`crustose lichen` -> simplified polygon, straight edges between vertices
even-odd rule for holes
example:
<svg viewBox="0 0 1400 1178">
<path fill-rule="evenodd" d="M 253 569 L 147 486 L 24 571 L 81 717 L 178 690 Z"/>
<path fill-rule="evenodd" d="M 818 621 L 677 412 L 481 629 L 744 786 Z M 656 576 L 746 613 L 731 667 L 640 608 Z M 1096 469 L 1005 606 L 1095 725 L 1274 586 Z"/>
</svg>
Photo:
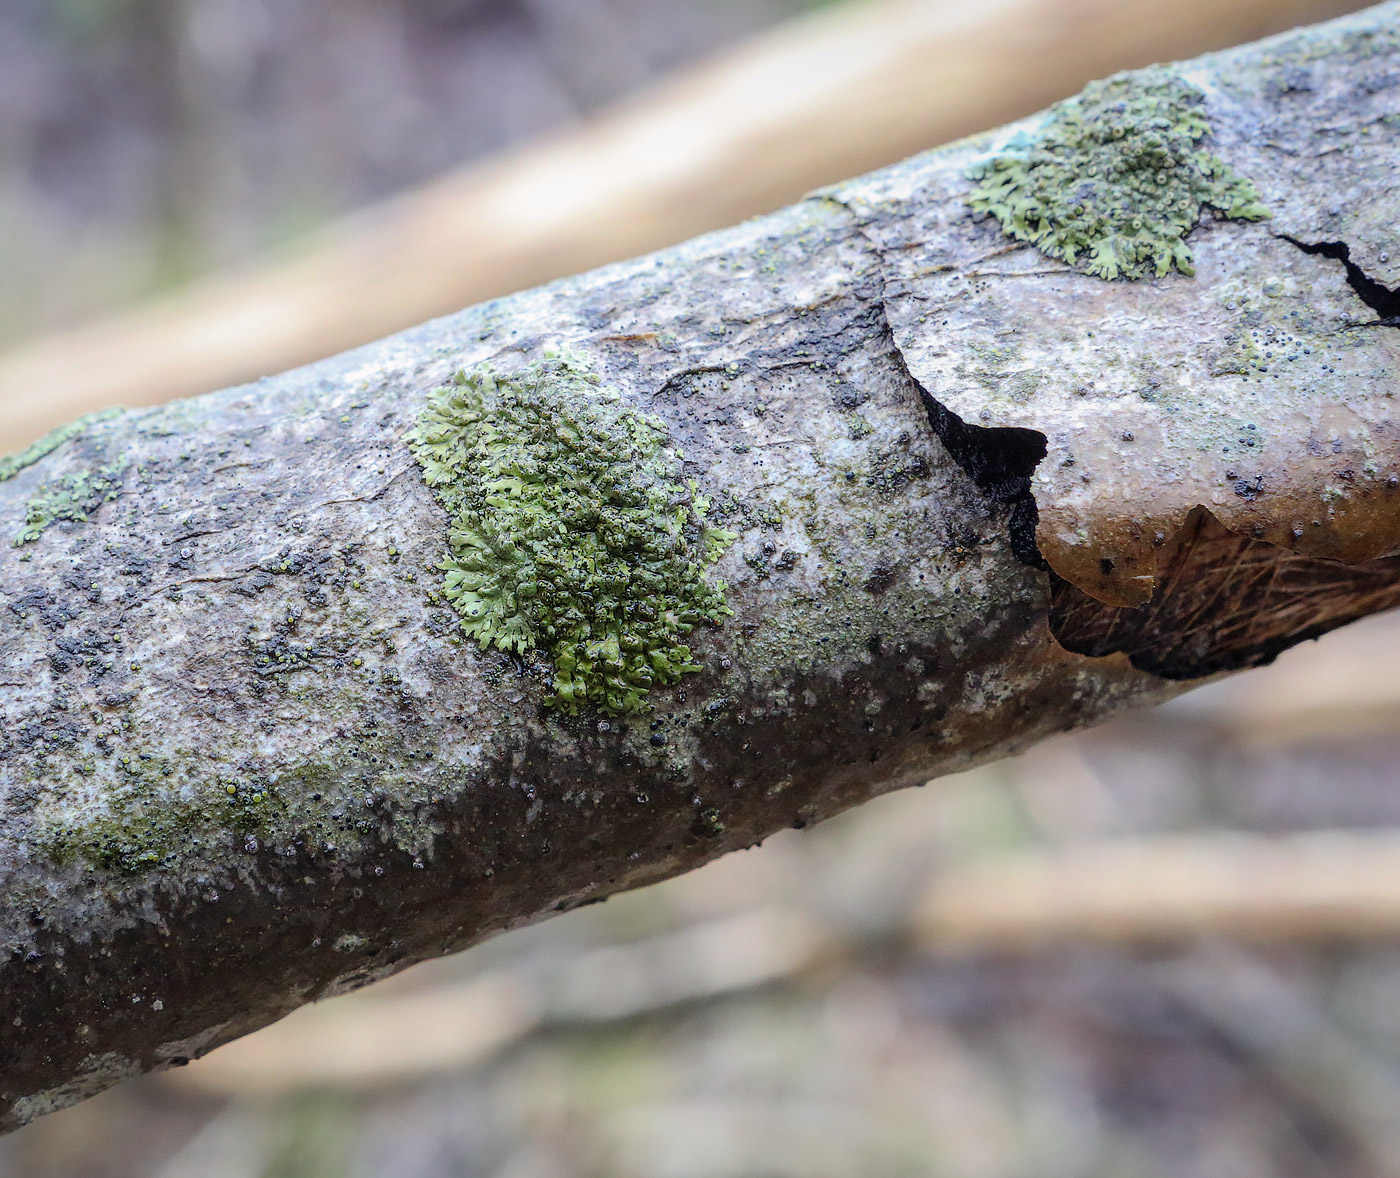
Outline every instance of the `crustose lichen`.
<svg viewBox="0 0 1400 1178">
<path fill-rule="evenodd" d="M 449 514 L 449 550 L 442 564 L 444 594 L 461 618 L 462 629 L 484 646 L 520 653 L 537 648 L 554 661 L 553 693 L 547 702 L 571 712 L 586 705 L 617 714 L 643 710 L 647 691 L 700 669 L 682 638 L 703 621 L 716 622 L 728 615 L 722 582 L 707 583 L 703 574 L 735 537 L 706 523 L 708 503 L 692 481 L 685 481 L 663 424 L 627 404 L 572 355 L 547 353 L 544 360 L 509 376 L 484 366 L 435 391 L 409 439 L 427 482 Z"/>
<path fill-rule="evenodd" d="M 27 503 L 25 525 L 12 541 L 15 547 L 36 541 L 49 526 L 60 521 L 84 522 L 104 503 L 116 498 L 120 491 L 121 464 L 113 464 L 93 471 L 83 471 L 65 475 L 54 481 L 41 484 L 37 494 Z"/>
<path fill-rule="evenodd" d="M 1255 221 L 1269 216 L 1252 181 L 1235 174 L 1221 158 L 1199 146 L 1211 129 L 1203 113 L 1204 93 L 1173 72 L 1159 67 L 1091 83 L 1079 96 L 1056 105 L 1039 131 L 971 169 L 968 177 L 979 182 L 966 200 L 971 209 L 992 214 L 1007 233 L 1100 278 L 1165 276 L 1174 266 L 1184 274 L 1193 275 L 1192 254 L 1184 240 L 1209 206 L 1228 218 Z"/>
</svg>

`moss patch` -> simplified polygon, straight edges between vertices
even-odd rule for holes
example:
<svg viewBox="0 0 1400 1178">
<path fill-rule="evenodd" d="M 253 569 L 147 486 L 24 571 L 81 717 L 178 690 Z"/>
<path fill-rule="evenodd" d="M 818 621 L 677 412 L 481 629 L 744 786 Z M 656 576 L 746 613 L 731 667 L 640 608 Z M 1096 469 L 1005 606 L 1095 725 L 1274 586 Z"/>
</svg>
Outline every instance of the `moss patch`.
<svg viewBox="0 0 1400 1178">
<path fill-rule="evenodd" d="M 1169 70 L 1155 68 L 1091 83 L 1079 96 L 1056 105 L 1037 134 L 972 167 L 968 177 L 979 182 L 966 200 L 972 210 L 992 214 L 1008 234 L 1101 279 L 1165 276 L 1173 267 L 1193 275 L 1192 254 L 1184 240 L 1208 207 L 1233 220 L 1258 220 L 1269 216 L 1252 181 L 1235 174 L 1221 158 L 1199 146 L 1211 129 L 1204 115 L 1202 92 Z"/>
<path fill-rule="evenodd" d="M 616 714 L 644 710 L 647 691 L 700 669 L 682 638 L 701 622 L 717 623 L 728 614 L 722 582 L 708 583 L 703 574 L 736 536 L 707 522 L 708 501 L 686 480 L 662 422 L 631 407 L 573 355 L 549 355 L 516 374 L 502 375 L 487 367 L 457 374 L 451 384 L 434 392 L 409 441 L 427 481 L 450 516 L 449 550 L 443 561 L 443 594 L 460 616 L 462 629 L 483 646 L 521 653 L 537 648 L 554 661 L 553 693 L 546 702 L 572 712 L 585 705 Z"/>
</svg>

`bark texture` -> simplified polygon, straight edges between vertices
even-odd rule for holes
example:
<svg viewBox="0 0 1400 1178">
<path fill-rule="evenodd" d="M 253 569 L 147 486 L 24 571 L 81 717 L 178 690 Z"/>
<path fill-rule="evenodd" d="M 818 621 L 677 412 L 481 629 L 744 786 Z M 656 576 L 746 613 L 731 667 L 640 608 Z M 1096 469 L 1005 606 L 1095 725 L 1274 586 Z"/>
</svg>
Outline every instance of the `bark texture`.
<svg viewBox="0 0 1400 1178">
<path fill-rule="evenodd" d="M 1193 678 L 1267 661 L 1287 644 L 1400 600 L 1400 431 L 1393 413 L 1400 340 L 1393 328 L 1400 109 L 1400 5 L 1182 66 L 1213 128 L 1209 149 L 1257 186 L 1272 220 L 1204 220 L 1189 237 L 1197 274 L 1109 283 L 1019 243 L 967 208 L 968 170 L 1038 122 L 968 140 L 675 250 L 481 306 L 311 367 L 188 402 L 91 421 L 0 469 L 0 617 L 0 1127 L 12 1127 L 142 1071 L 181 1063 L 293 1009 L 532 920 L 688 869 L 720 853 L 1178 690 Z M 738 535 L 715 566 L 734 614 L 687 636 L 697 670 L 654 692 L 637 716 L 553 708 L 546 660 L 479 648 L 439 593 L 447 523 L 405 439 L 432 392 L 461 369 L 515 371 L 562 345 L 666 430 L 718 526 Z"/>
</svg>

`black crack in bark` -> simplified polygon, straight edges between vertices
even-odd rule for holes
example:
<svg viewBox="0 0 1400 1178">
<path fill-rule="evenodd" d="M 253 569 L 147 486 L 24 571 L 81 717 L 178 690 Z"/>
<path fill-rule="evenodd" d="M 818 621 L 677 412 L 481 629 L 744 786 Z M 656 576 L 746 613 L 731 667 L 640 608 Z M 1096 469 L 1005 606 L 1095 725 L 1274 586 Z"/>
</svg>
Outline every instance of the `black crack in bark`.
<svg viewBox="0 0 1400 1178">
<path fill-rule="evenodd" d="M 1361 326 L 1377 326 L 1400 327 L 1400 288 L 1389 288 L 1367 275 L 1350 257 L 1350 247 L 1344 242 L 1323 242 L 1307 243 L 1285 234 L 1279 234 L 1281 238 L 1307 254 L 1320 256 L 1343 262 L 1348 284 L 1361 300 L 1378 315 L 1377 320 Z"/>
<path fill-rule="evenodd" d="M 971 424 L 937 398 L 910 369 L 891 329 L 891 352 L 920 396 L 931 427 L 953 459 L 993 501 L 1009 507 L 1012 553 L 1023 563 L 1049 572 L 1052 598 L 1050 632 L 1067 651 L 1097 657 L 1125 652 L 1134 668 L 1178 682 L 1266 664 L 1288 647 L 1370 613 L 1400 605 L 1400 558 L 1389 557 L 1357 564 L 1310 557 L 1229 530 L 1201 506 L 1165 545 L 1153 598 L 1138 608 L 1106 605 L 1049 569 L 1035 542 L 1039 511 L 1030 480 L 1047 451 L 1047 435 L 1035 429 Z M 1340 242 L 1307 243 L 1279 234 L 1302 251 L 1343 262 L 1350 287 L 1379 318 L 1368 326 L 1400 326 L 1400 294 L 1371 278 L 1351 260 L 1349 246 Z M 881 295 L 875 300 L 887 322 L 888 260 L 856 208 L 829 193 L 824 196 L 843 208 L 878 262 Z M 1234 493 L 1248 499 L 1259 493 L 1258 481 L 1238 480 Z"/>
<path fill-rule="evenodd" d="M 887 314 L 887 270 L 884 250 L 867 232 L 861 216 L 849 203 L 829 193 L 822 197 L 847 211 L 853 226 L 880 264 L 880 273 L 876 276 L 881 292 L 872 302 L 878 309 L 892 356 L 909 384 L 917 389 L 930 426 L 952 458 L 995 503 L 1009 508 L 1009 538 L 1014 556 L 1024 564 L 1037 569 L 1048 568 L 1036 545 L 1038 509 L 1031 487 L 1031 477 L 1047 451 L 1047 438 L 1039 431 L 1016 427 L 989 427 L 969 424 L 936 398 L 911 372 Z"/>
<path fill-rule="evenodd" d="M 1031 488 L 1031 477 L 1048 450 L 1046 436 L 1039 431 L 1015 427 L 986 427 L 969 425 L 940 402 L 910 374 L 909 378 L 918 388 L 930 425 L 951 456 L 994 501 L 1010 508 L 1009 533 L 1012 549 L 1018 560 L 1032 567 L 1044 570 L 1047 566 L 1036 545 L 1038 510 Z"/>
<path fill-rule="evenodd" d="M 1049 630 L 1064 649 L 1097 658 L 1123 652 L 1135 668 L 1170 680 L 1183 681 L 1265 665 L 1289 647 L 1374 612 L 1400 606 L 1400 558 L 1390 557 L 1355 565 L 1309 557 L 1228 530 L 1204 507 L 1198 508 L 1166 546 L 1152 599 L 1140 607 L 1108 606 L 1049 570 L 1035 543 L 1039 512 L 1030 481 L 1047 451 L 1046 435 L 1035 429 L 972 425 L 946 406 L 911 373 L 887 320 L 892 355 L 920 396 L 931 428 L 955 461 L 994 502 L 1010 507 L 1009 531 L 1013 553 L 1023 563 L 1050 572 L 1052 601 Z M 1369 278 L 1351 259 L 1345 243 L 1308 244 L 1280 234 L 1302 251 L 1343 261 L 1350 287 L 1379 316 L 1375 325 L 1400 326 L 1400 294 Z M 885 287 L 884 252 L 866 231 L 857 210 L 833 197 L 851 216 L 853 224 L 882 266 L 878 281 Z M 1236 494 L 1249 495 L 1250 483 L 1236 485 Z M 886 305 L 883 295 L 875 300 L 883 316 Z"/>
</svg>

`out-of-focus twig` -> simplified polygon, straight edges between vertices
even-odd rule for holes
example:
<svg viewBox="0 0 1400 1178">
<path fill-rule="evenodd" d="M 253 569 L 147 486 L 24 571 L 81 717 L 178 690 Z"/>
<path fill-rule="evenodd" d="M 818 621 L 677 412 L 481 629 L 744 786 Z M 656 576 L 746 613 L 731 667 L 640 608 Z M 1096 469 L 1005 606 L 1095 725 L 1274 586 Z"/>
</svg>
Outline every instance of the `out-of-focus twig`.
<svg viewBox="0 0 1400 1178">
<path fill-rule="evenodd" d="M 1259 941 L 1400 936 L 1400 831 L 1379 830 L 1362 832 L 1327 831 L 1279 836 L 1208 834 L 1140 839 L 1105 839 L 1056 849 L 1009 854 L 940 873 L 922 902 L 916 923 L 920 938 L 942 949 L 1017 950 L 1066 939 L 1132 942 L 1179 939 L 1208 932 Z"/>
</svg>

